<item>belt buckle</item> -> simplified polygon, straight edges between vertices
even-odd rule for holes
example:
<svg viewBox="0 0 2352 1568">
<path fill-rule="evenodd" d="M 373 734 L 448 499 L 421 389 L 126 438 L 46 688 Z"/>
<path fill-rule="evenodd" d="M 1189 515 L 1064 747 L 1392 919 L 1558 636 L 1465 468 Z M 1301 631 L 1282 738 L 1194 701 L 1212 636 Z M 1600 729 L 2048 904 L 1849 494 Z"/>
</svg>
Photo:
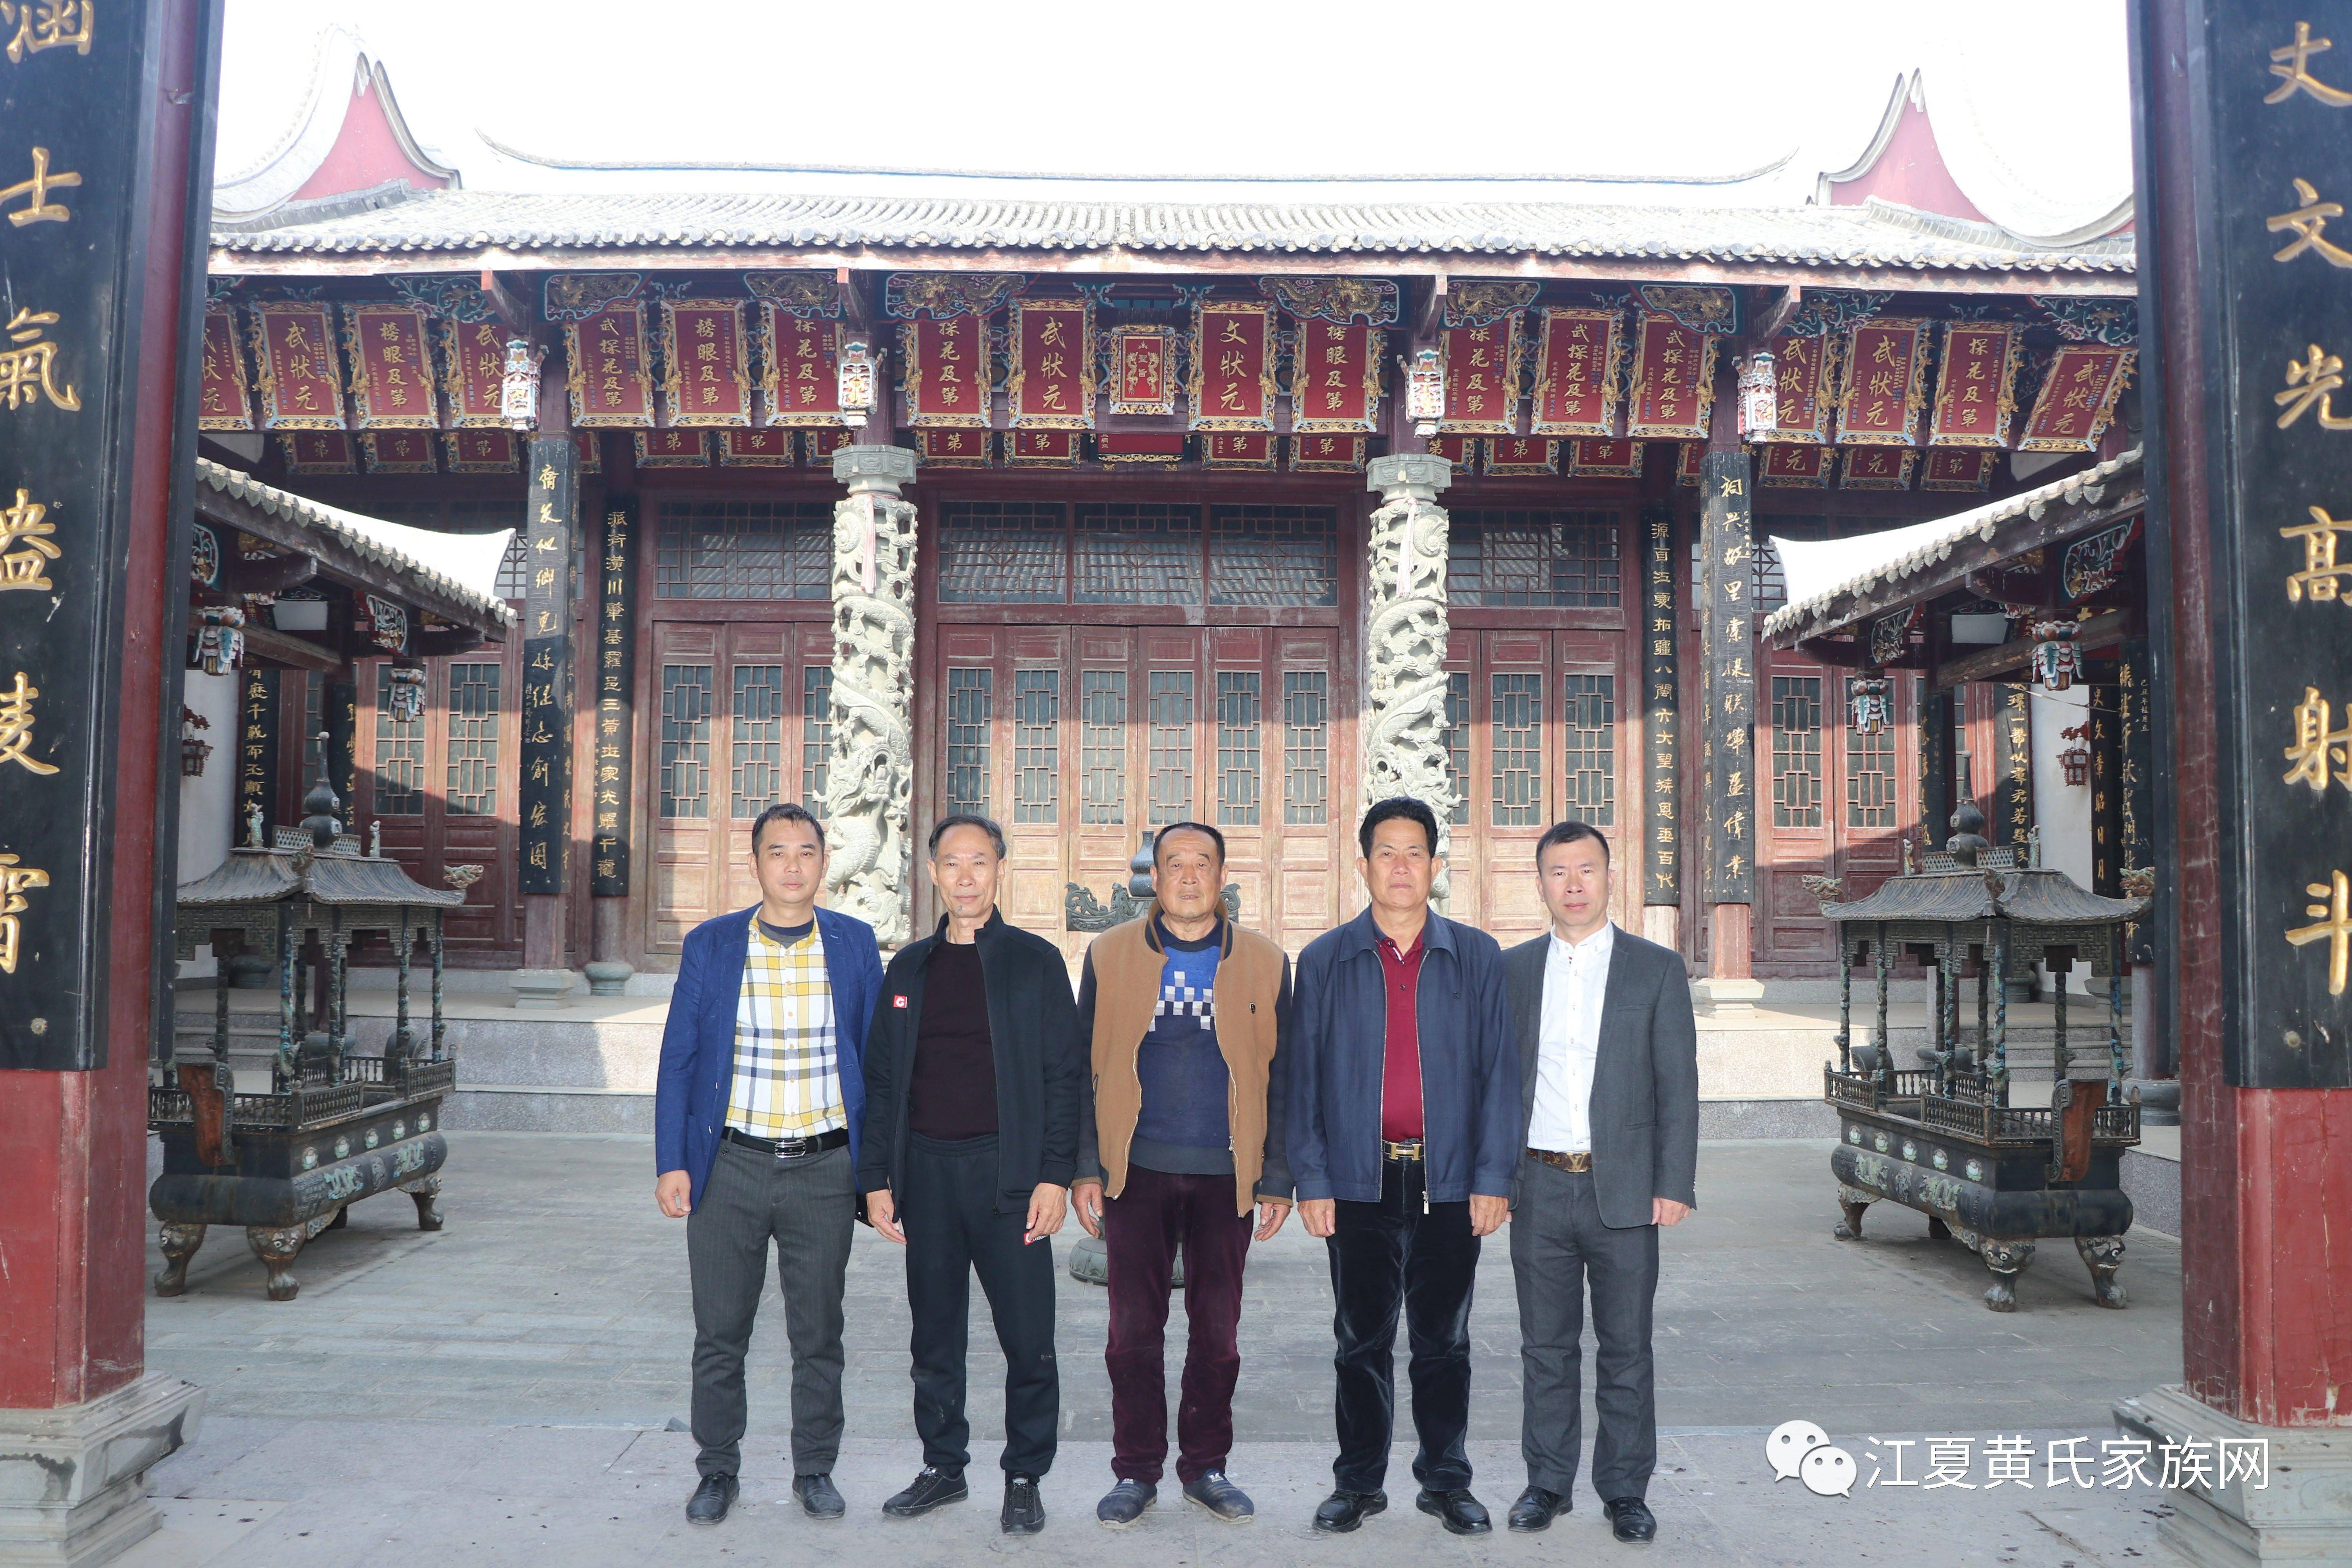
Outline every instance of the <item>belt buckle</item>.
<svg viewBox="0 0 2352 1568">
<path fill-rule="evenodd" d="M 806 1139 L 780 1139 L 774 1142 L 774 1157 L 780 1161 L 804 1157 L 808 1151 L 807 1146 L 813 1141 Z"/>
</svg>

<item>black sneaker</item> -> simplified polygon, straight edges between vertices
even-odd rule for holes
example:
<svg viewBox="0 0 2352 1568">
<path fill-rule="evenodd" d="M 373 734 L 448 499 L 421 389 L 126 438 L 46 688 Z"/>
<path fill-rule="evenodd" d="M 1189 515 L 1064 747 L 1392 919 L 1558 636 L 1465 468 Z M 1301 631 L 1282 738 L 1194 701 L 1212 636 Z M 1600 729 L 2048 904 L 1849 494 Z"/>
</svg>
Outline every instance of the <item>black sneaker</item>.
<svg viewBox="0 0 2352 1568">
<path fill-rule="evenodd" d="M 1183 1486 L 1183 1495 L 1186 1500 L 1203 1508 L 1218 1520 L 1232 1523 L 1249 1523 L 1254 1518 L 1254 1502 L 1220 1470 L 1210 1470 Z"/>
<path fill-rule="evenodd" d="M 969 1493 L 963 1472 L 925 1466 L 908 1488 L 885 1501 L 883 1510 L 887 1515 L 906 1518 L 919 1516 L 945 1504 L 965 1500 Z"/>
<path fill-rule="evenodd" d="M 1099 1523 L 1107 1529 L 1126 1529 L 1137 1523 L 1143 1512 L 1156 1502 L 1156 1484 L 1130 1479 L 1121 1479 L 1097 1502 L 1097 1516 Z"/>
<path fill-rule="evenodd" d="M 809 1517 L 821 1520 L 839 1519 L 845 1514 L 845 1502 L 827 1474 L 813 1473 L 794 1477 L 793 1492 Z"/>
<path fill-rule="evenodd" d="M 717 1474 L 703 1478 L 686 1507 L 686 1515 L 689 1522 L 698 1525 L 715 1525 L 724 1521 L 739 1493 L 738 1478 L 730 1474 Z"/>
<path fill-rule="evenodd" d="M 1007 1477 L 1000 1521 L 1003 1531 L 1009 1534 L 1033 1534 L 1041 1531 L 1045 1520 L 1039 1490 L 1039 1479 L 1034 1476 L 1015 1473 Z"/>
</svg>

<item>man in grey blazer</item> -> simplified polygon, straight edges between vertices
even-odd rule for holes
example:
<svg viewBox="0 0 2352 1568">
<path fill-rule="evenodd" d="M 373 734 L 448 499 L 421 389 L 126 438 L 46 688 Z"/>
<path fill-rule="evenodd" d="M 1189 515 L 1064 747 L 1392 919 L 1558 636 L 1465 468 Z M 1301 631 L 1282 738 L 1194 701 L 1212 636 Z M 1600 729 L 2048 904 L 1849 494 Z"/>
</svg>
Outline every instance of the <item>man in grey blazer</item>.
<svg viewBox="0 0 2352 1568">
<path fill-rule="evenodd" d="M 1619 1542 L 1648 1542 L 1657 1528 L 1644 1496 L 1657 1458 L 1651 1319 L 1658 1273 L 1658 1227 L 1676 1225 L 1695 1205 L 1697 1110 L 1695 1022 L 1685 966 L 1677 953 L 1614 927 L 1608 915 L 1612 879 L 1608 842 L 1588 823 L 1555 824 L 1537 844 L 1536 872 L 1552 930 L 1505 953 L 1505 984 L 1522 1062 L 1524 1150 L 1515 1184 L 1509 1238 L 1521 1318 L 1524 1402 L 1522 1446 L 1529 1483 L 1507 1515 L 1512 1531 L 1540 1531 L 1569 1506 L 1580 1450 L 1580 1339 L 1588 1279 L 1596 1336 L 1595 1397 L 1599 1424 L 1591 1479 Z"/>
</svg>

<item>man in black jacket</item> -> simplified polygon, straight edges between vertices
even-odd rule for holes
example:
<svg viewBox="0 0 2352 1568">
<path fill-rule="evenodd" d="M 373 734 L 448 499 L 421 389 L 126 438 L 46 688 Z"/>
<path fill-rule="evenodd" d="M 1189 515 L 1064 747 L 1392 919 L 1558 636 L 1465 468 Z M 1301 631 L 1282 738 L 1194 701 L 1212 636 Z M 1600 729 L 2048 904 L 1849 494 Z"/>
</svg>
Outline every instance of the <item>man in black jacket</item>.
<svg viewBox="0 0 2352 1568">
<path fill-rule="evenodd" d="M 924 1443 L 924 1467 L 912 1484 L 883 1505 L 887 1514 L 908 1518 L 966 1497 L 969 1426 L 965 1414 L 969 1279 L 977 1270 L 1007 1360 L 1003 1530 L 1032 1534 L 1044 1525 L 1039 1483 L 1055 1455 L 1059 1380 L 1054 1348 L 1054 1261 L 1049 1238 L 1062 1227 L 1077 1154 L 1086 1053 L 1065 960 L 1055 945 L 1005 923 L 994 906 L 1005 846 L 1001 828 L 984 816 L 945 816 L 929 835 L 930 872 L 946 911 L 935 934 L 905 947 L 887 967 L 865 1053 L 866 1114 L 857 1173 L 871 1221 L 883 1237 L 906 1247 L 917 1428 Z"/>
</svg>

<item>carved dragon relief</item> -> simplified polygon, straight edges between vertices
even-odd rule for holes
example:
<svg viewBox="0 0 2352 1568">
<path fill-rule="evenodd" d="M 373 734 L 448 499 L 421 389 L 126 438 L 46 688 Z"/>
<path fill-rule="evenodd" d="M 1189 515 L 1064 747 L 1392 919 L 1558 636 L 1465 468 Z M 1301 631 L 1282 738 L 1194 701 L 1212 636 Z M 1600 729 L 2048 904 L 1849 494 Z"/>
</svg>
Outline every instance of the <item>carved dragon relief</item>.
<svg viewBox="0 0 2352 1568">
<path fill-rule="evenodd" d="M 1368 795 L 1372 801 L 1402 795 L 1427 801 L 1437 816 L 1441 855 L 1449 849 L 1454 790 L 1448 769 L 1445 658 L 1449 632 L 1445 582 L 1449 535 L 1447 512 L 1435 503 L 1406 495 L 1389 499 L 1371 515 L 1371 609 L 1368 623 Z M 1433 892 L 1442 906 L 1449 892 L 1449 877 L 1441 872 Z"/>
<path fill-rule="evenodd" d="M 829 846 L 826 881 L 835 907 L 869 922 L 885 944 L 908 941 L 908 827 L 912 779 L 910 710 L 917 510 L 903 499 L 870 493 L 849 496 L 835 504 L 832 593 L 834 605 L 833 730 L 825 804 Z"/>
</svg>

